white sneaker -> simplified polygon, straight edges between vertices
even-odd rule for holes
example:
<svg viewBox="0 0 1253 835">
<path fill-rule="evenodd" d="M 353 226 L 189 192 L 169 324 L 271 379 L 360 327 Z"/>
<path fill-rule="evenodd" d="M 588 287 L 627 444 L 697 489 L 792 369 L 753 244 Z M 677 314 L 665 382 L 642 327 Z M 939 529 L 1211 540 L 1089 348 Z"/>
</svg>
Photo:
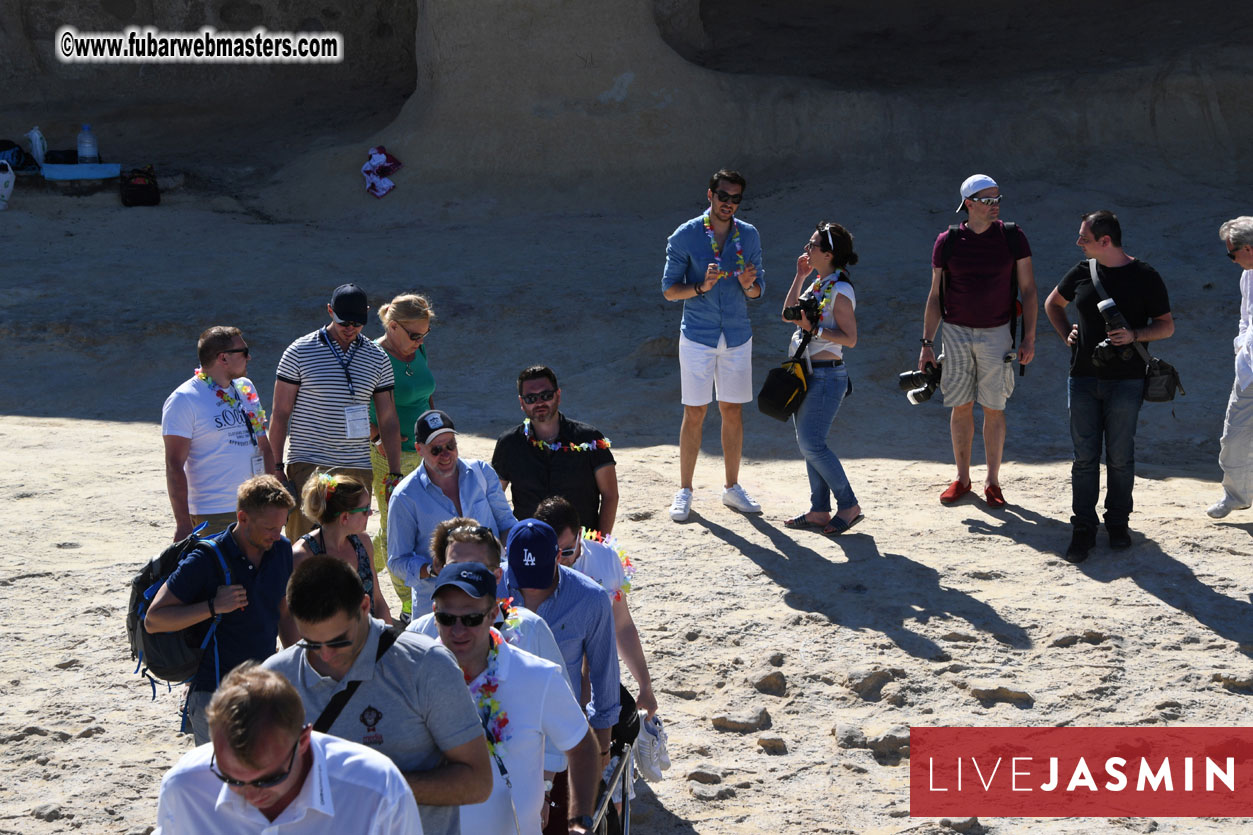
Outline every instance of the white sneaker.
<svg viewBox="0 0 1253 835">
<path fill-rule="evenodd" d="M 1222 499 L 1209 507 L 1206 512 L 1211 518 L 1220 519 L 1226 517 L 1231 511 L 1247 509 L 1248 505 L 1242 506 L 1237 504 L 1228 496 L 1224 495 Z"/>
<path fill-rule="evenodd" d="M 725 505 L 743 513 L 760 513 L 762 509 L 759 503 L 752 499 L 738 483 L 724 489 L 722 496 L 722 500 Z"/>
<path fill-rule="evenodd" d="M 669 511 L 671 519 L 677 522 L 686 521 L 689 515 L 692 501 L 692 490 L 689 488 L 681 488 L 675 495 Z"/>
</svg>

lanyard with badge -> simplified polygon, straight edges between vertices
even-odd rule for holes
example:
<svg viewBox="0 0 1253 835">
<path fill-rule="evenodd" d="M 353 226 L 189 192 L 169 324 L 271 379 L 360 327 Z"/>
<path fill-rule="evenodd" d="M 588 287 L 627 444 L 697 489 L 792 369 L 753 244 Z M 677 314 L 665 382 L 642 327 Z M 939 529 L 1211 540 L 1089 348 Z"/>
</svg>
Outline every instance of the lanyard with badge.
<svg viewBox="0 0 1253 835">
<path fill-rule="evenodd" d="M 344 407 L 345 433 L 346 439 L 368 439 L 370 434 L 368 404 L 356 404 Z M 320 333 L 321 338 L 336 359 L 343 371 L 348 387 L 350 398 L 355 398 L 355 388 L 350 373 L 350 365 L 361 339 L 357 337 L 345 354 L 329 336 L 325 326 Z"/>
<path fill-rule="evenodd" d="M 256 476 L 265 474 L 264 462 L 259 449 L 255 431 L 249 415 L 243 407 L 243 396 L 232 381 L 232 388 L 239 400 L 239 415 L 246 429 L 253 448 L 250 463 L 252 475 Z"/>
</svg>

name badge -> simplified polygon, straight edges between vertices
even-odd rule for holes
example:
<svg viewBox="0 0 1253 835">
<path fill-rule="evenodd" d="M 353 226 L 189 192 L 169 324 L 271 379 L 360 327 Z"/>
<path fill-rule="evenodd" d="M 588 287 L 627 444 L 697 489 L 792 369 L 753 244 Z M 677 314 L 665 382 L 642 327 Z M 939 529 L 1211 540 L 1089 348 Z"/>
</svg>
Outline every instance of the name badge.
<svg viewBox="0 0 1253 835">
<path fill-rule="evenodd" d="M 368 439 L 370 434 L 369 410 L 367 405 L 353 405 L 344 408 L 346 439 Z"/>
<path fill-rule="evenodd" d="M 265 474 L 264 464 L 262 456 L 258 454 L 251 456 L 250 460 L 251 466 L 251 472 L 253 476 L 256 476 Z"/>
</svg>

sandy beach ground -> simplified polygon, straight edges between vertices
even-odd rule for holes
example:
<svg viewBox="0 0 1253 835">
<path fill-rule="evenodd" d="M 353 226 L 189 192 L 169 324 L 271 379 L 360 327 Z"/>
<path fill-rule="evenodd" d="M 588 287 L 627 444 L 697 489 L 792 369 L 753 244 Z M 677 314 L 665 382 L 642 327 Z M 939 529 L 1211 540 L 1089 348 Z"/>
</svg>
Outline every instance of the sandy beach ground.
<svg viewBox="0 0 1253 835">
<path fill-rule="evenodd" d="M 1073 182 L 1005 181 L 1004 217 L 1022 223 L 1033 247 L 1041 300 L 1079 256 L 1073 241 L 1080 211 L 1103 206 L 1120 212 L 1127 250 L 1158 267 L 1170 291 L 1177 336 L 1155 347 L 1181 371 L 1188 396 L 1141 410 L 1133 549 L 1115 556 L 1101 540 L 1088 563 L 1072 567 L 1057 556 L 1068 542 L 1070 445 L 1065 406 L 1066 350 L 1042 319 L 1037 357 L 1011 402 L 1003 485 L 1010 507 L 995 512 L 973 497 L 946 509 L 936 499 L 952 475 L 945 409 L 907 404 L 894 377 L 914 365 L 931 241 L 949 223 L 959 177 L 886 173 L 851 186 L 841 177 L 753 181 L 740 216 L 762 229 L 768 291 L 753 309 L 756 383 L 783 354 L 790 331 L 776 317 L 799 251 L 817 219 L 840 220 L 857 235 L 860 344 L 847 354 L 855 387 L 831 433 L 868 519 L 839 540 L 783 529 L 781 520 L 804 509 L 808 491 L 791 428 L 747 409 L 743 483 L 765 508 L 757 518 L 723 508 L 717 423 L 709 418 L 690 522 L 675 525 L 665 513 L 677 483 L 678 385 L 676 341 L 680 307 L 663 301 L 658 286 L 666 234 L 702 209 L 704 171 L 650 201 L 574 203 L 478 190 L 424 208 L 404 222 L 273 223 L 235 198 L 189 189 L 167 193 L 159 209 L 121 209 L 111 193 L 82 198 L 21 191 L 3 218 L 5 292 L 0 302 L 3 545 L 0 549 L 0 692 L 0 833 L 145 832 L 154 820 L 159 777 L 192 742 L 176 734 L 179 693 L 152 692 L 132 671 L 123 628 L 129 578 L 173 533 L 164 487 L 159 420 L 162 399 L 192 371 L 197 332 L 216 322 L 241 326 L 254 351 L 250 374 L 269 404 L 276 359 L 289 341 L 321 324 L 330 289 L 348 279 L 365 286 L 375 307 L 402 289 L 429 293 L 439 318 L 429 349 L 439 403 L 463 428 L 463 455 L 489 458 L 495 436 L 519 420 L 512 380 L 522 365 L 543 361 L 558 370 L 566 414 L 598 425 L 614 443 L 622 496 L 616 533 L 639 566 L 631 601 L 669 732 L 673 766 L 664 782 L 640 787 L 636 831 L 658 833 L 945 832 L 937 820 L 908 818 L 908 727 L 949 725 L 1245 725 L 1253 688 L 1253 515 L 1210 521 L 1203 509 L 1218 496 L 1217 439 L 1231 375 L 1230 344 L 1238 314 L 1238 271 L 1223 258 L 1217 223 L 1248 210 L 1222 184 L 1124 166 Z M 1248 820 L 982 820 L 991 833 L 1242 832 Z"/>
</svg>

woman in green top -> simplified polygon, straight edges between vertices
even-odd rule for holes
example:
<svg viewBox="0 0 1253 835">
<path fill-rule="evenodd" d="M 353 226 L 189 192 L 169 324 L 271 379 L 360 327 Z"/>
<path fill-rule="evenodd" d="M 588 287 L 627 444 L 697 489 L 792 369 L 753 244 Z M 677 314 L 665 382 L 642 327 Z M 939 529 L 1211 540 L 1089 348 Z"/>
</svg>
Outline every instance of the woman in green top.
<svg viewBox="0 0 1253 835">
<path fill-rule="evenodd" d="M 402 439 L 402 475 L 409 475 L 423 460 L 416 451 L 413 432 L 416 419 L 422 413 L 433 408 L 434 378 L 427 364 L 425 344 L 435 317 L 427 299 L 420 294 L 401 294 L 379 308 L 378 316 L 385 329 L 385 334 L 375 342 L 389 355 L 395 380 L 394 398 Z M 389 469 L 387 459 L 381 454 L 375 409 L 371 404 L 373 487 L 379 505 L 380 531 L 373 541 L 375 567 L 380 574 L 385 570 L 387 554 L 387 506 L 384 481 Z M 406 623 L 411 616 L 411 591 L 401 580 L 392 575 L 392 583 L 402 603 L 403 614 L 400 620 Z"/>
</svg>

